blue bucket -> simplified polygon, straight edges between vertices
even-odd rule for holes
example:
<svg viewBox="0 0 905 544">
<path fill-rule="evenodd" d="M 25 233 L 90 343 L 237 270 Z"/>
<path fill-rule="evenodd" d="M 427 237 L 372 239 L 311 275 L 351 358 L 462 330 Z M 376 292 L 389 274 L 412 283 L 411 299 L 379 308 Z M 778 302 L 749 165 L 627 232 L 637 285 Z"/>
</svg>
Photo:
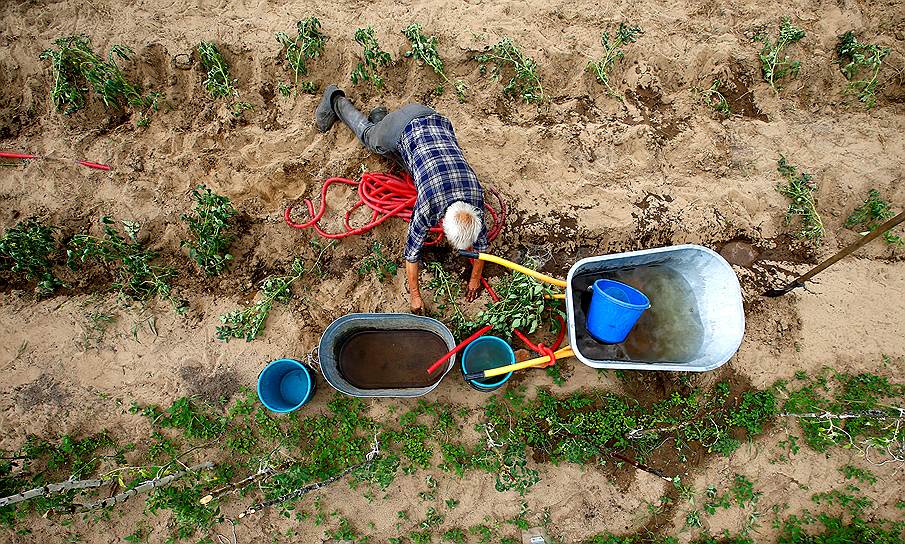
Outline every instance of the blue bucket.
<svg viewBox="0 0 905 544">
<path fill-rule="evenodd" d="M 310 370 L 298 361 L 291 359 L 279 359 L 268 364 L 259 375 L 257 386 L 258 397 L 266 408 L 274 412 L 283 413 L 294 411 L 306 403 L 312 395 L 314 388 L 314 383 Z"/>
<path fill-rule="evenodd" d="M 468 374 L 515 363 L 515 354 L 510 345 L 500 338 L 493 336 L 481 336 L 467 345 L 461 356 L 461 368 L 464 374 Z M 468 381 L 471 386 L 480 391 L 488 392 L 498 389 L 514 374 L 510 372 L 503 375 Z"/>
<path fill-rule="evenodd" d="M 620 343 L 624 341 L 644 311 L 650 307 L 650 302 L 647 296 L 638 290 L 626 284 L 617 281 L 606 279 L 599 279 L 593 283 L 593 291 L 587 318 L 587 330 L 596 339 L 605 343 Z"/>
</svg>

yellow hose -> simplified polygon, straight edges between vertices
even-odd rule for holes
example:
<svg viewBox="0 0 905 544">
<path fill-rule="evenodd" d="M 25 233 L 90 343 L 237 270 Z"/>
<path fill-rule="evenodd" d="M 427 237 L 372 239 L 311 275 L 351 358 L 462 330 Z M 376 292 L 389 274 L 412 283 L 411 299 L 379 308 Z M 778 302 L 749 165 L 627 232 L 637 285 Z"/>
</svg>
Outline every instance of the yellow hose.
<svg viewBox="0 0 905 544">
<path fill-rule="evenodd" d="M 517 363 L 490 369 L 484 370 L 484 378 L 492 377 L 532 367 L 549 362 L 550 358 L 545 356 Z M 557 359 L 574 356 L 574 351 L 568 346 L 553 352 Z"/>
<path fill-rule="evenodd" d="M 483 261 L 495 263 L 529 276 L 543 282 L 563 288 L 568 285 L 565 281 L 554 278 L 499 257 L 490 254 L 482 253 L 478 253 L 478 258 Z"/>
</svg>

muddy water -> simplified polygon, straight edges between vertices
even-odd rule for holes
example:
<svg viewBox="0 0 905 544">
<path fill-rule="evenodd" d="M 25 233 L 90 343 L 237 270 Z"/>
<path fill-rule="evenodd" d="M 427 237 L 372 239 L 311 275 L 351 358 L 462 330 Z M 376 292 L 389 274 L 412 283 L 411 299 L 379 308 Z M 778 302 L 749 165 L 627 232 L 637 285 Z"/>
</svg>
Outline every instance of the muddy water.
<svg viewBox="0 0 905 544">
<path fill-rule="evenodd" d="M 614 270 L 592 274 L 578 275 L 573 278 L 573 294 L 579 298 L 574 301 L 577 344 L 581 353 L 589 358 L 646 362 L 689 362 L 699 350 L 703 340 L 703 324 L 699 315 L 695 295 L 687 281 L 677 272 L 667 266 L 655 265 L 630 269 Z M 627 284 L 646 294 L 651 302 L 651 308 L 644 312 L 624 342 L 620 344 L 606 344 L 599 342 L 589 335 L 586 328 L 586 317 L 592 294 L 587 288 L 596 280 L 601 278 L 613 279 Z"/>
<path fill-rule="evenodd" d="M 338 367 L 341 374 L 350 384 L 361 389 L 382 389 L 427 387 L 439 381 L 443 373 L 442 371 L 429 375 L 425 370 L 449 350 L 445 341 L 434 333 L 418 330 L 365 330 L 353 334 L 345 340 L 339 352 Z"/>
</svg>

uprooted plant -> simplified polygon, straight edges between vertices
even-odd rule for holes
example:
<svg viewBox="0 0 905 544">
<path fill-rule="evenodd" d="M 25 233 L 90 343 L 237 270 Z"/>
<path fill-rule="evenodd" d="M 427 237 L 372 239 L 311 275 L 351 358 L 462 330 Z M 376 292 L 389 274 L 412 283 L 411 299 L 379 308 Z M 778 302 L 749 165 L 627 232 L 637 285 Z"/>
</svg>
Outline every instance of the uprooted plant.
<svg viewBox="0 0 905 544">
<path fill-rule="evenodd" d="M 604 50 L 604 56 L 600 60 L 588 62 L 587 70 L 593 73 L 598 81 L 605 85 L 610 95 L 621 100 L 622 96 L 614 90 L 610 84 L 610 77 L 612 70 L 616 63 L 624 58 L 623 46 L 635 42 L 638 36 L 643 33 L 642 28 L 621 22 L 612 37 L 608 31 L 601 33 L 601 40 Z"/>
<path fill-rule="evenodd" d="M 883 61 L 890 53 L 890 48 L 866 43 L 859 42 L 853 31 L 848 31 L 839 37 L 836 48 L 837 61 L 843 74 L 849 82 L 845 92 L 857 95 L 859 100 L 868 110 L 876 105 L 876 98 L 875 94 L 878 87 L 878 73 Z M 866 72 L 864 79 L 858 79 L 862 72 Z"/>
<path fill-rule="evenodd" d="M 789 46 L 799 41 L 805 37 L 804 30 L 793 25 L 789 17 L 782 17 L 776 42 L 771 42 L 770 38 L 764 33 L 756 35 L 753 40 L 761 42 L 763 46 L 759 54 L 764 79 L 768 82 L 773 90 L 778 94 L 779 90 L 779 81 L 787 76 L 794 77 L 799 73 L 801 62 L 796 60 L 792 60 L 784 51 Z"/>
<path fill-rule="evenodd" d="M 889 203 L 884 199 L 876 189 L 870 189 L 867 197 L 861 205 L 855 209 L 845 222 L 844 227 L 863 232 L 870 232 L 878 228 L 881 224 L 895 215 Z M 899 235 L 895 234 L 890 230 L 882 234 L 887 243 L 897 245 L 905 244 L 905 240 Z"/>
<path fill-rule="evenodd" d="M 443 268 L 442 264 L 435 262 L 426 263 L 426 269 L 430 272 L 432 277 L 428 284 L 427 288 L 433 291 L 433 301 L 440 316 L 448 319 L 451 327 L 456 334 L 460 334 L 464 332 L 470 327 L 469 320 L 457 303 L 461 295 L 461 283 Z"/>
<path fill-rule="evenodd" d="M 41 221 L 35 218 L 29 218 L 8 229 L 0 239 L 0 269 L 7 269 L 14 273 L 21 273 L 28 282 L 36 281 L 36 292 L 40 295 L 48 295 L 64 283 L 53 274 L 53 259 L 59 248 L 54 235 L 57 227 L 44 225 Z"/>
<path fill-rule="evenodd" d="M 714 79 L 710 88 L 699 91 L 699 96 L 708 106 L 722 117 L 727 118 L 731 116 L 732 112 L 728 101 L 725 96 L 720 90 L 724 83 L 719 79 Z"/>
<path fill-rule="evenodd" d="M 390 54 L 382 50 L 376 37 L 373 28 L 369 26 L 370 27 L 357 29 L 355 35 L 355 41 L 363 47 L 363 63 L 359 62 L 351 75 L 351 79 L 354 85 L 362 81 L 368 81 L 378 90 L 382 88 L 384 84 L 384 80 L 379 72 L 384 68 L 390 64 L 391 60 Z"/>
<path fill-rule="evenodd" d="M 254 302 L 247 307 L 235 310 L 220 316 L 221 325 L 216 328 L 217 338 L 228 342 L 231 338 L 245 339 L 248 343 L 255 339 L 262 331 L 270 311 L 276 302 L 287 304 L 292 296 L 291 285 L 305 274 L 304 264 L 297 259 L 292 262 L 290 274 L 284 275 L 276 275 L 266 278 L 262 284 L 258 296 Z"/>
<path fill-rule="evenodd" d="M 120 68 L 116 63 L 117 58 L 128 61 L 133 52 L 131 48 L 121 45 L 112 45 L 106 60 L 92 49 L 90 38 L 83 35 L 76 35 L 57 39 L 52 43 L 57 47 L 44 50 L 40 55 L 41 60 L 50 60 L 54 80 L 51 90 L 51 98 L 58 111 L 70 114 L 84 107 L 89 86 L 98 95 L 107 107 L 113 106 L 121 109 L 128 105 L 142 109 L 142 116 L 146 119 L 147 112 L 152 109 L 156 109 L 160 94 L 153 92 L 143 96 L 141 87 L 128 81 Z"/>
<path fill-rule="evenodd" d="M 121 221 L 124 237 L 118 230 L 113 219 L 104 215 L 101 219 L 103 236 L 95 236 L 88 234 L 79 234 L 72 237 L 67 252 L 67 259 L 71 268 L 76 269 L 81 265 L 89 261 L 99 262 L 111 269 L 114 276 L 113 287 L 123 298 L 138 302 L 146 302 L 155 297 L 170 302 L 178 313 L 184 313 L 188 307 L 187 301 L 175 297 L 170 282 L 176 275 L 176 271 L 171 267 L 151 264 L 158 256 L 157 252 L 147 249 L 139 239 L 140 223 L 126 220 Z"/>
<path fill-rule="evenodd" d="M 200 185 L 191 192 L 195 203 L 192 214 L 182 214 L 181 219 L 187 223 L 192 238 L 181 242 L 182 247 L 187 248 L 189 255 L 208 276 L 216 276 L 223 272 L 233 257 L 228 251 L 230 245 L 234 238 L 232 231 L 231 219 L 238 213 L 227 197 L 214 193 L 207 187 Z"/>
<path fill-rule="evenodd" d="M 312 16 L 296 23 L 297 33 L 296 38 L 290 38 L 285 32 L 277 32 L 276 39 L 285 50 L 285 57 L 294 76 L 293 87 L 297 96 L 300 90 L 309 93 L 316 89 L 312 89 L 313 83 L 309 82 L 300 82 L 299 78 L 307 75 L 309 70 L 308 62 L 313 61 L 322 55 L 328 38 L 321 30 L 321 25 L 318 19 Z M 280 89 L 289 88 L 288 84 L 281 83 Z M 289 95 L 286 91 L 283 95 Z"/>
<path fill-rule="evenodd" d="M 796 235 L 800 238 L 807 239 L 819 242 L 825 233 L 824 226 L 817 210 L 815 194 L 817 187 L 809 173 L 799 172 L 797 167 L 788 163 L 784 156 L 780 156 L 778 163 L 778 171 L 785 179 L 785 183 L 777 184 L 777 190 L 791 200 L 785 216 L 785 223 L 789 226 L 795 217 L 799 217 L 800 225 Z"/>
<path fill-rule="evenodd" d="M 486 325 L 492 325 L 494 333 L 506 338 L 511 337 L 513 329 L 518 329 L 527 334 L 534 333 L 544 321 L 548 321 L 555 315 L 565 316 L 551 297 L 556 291 L 549 286 L 519 272 L 513 272 L 498 282 L 494 288 L 500 300 L 488 304 L 486 308 L 478 314 L 472 324 L 472 329 L 480 328 Z M 532 262 L 524 265 L 532 269 Z"/>
<path fill-rule="evenodd" d="M 511 38 L 505 37 L 496 44 L 487 48 L 486 51 L 475 57 L 476 61 L 480 63 L 480 73 L 485 74 L 489 64 L 491 77 L 499 82 L 506 77 L 510 77 L 503 89 L 504 96 L 516 96 L 526 103 L 538 103 L 543 101 L 545 97 L 538 73 L 537 63 L 528 56 L 515 44 Z"/>
</svg>

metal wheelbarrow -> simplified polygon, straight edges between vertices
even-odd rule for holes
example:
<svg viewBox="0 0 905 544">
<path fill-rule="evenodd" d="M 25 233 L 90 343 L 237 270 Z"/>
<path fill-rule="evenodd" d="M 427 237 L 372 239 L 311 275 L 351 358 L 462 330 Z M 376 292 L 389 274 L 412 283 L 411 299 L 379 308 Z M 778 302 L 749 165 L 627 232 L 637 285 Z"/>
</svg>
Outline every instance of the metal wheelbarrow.
<svg viewBox="0 0 905 544">
<path fill-rule="evenodd" d="M 582 259 L 571 267 L 564 282 L 489 254 L 463 251 L 460 255 L 499 264 L 527 274 L 539 280 L 565 288 L 565 295 L 570 349 L 556 357 L 573 355 L 583 363 L 594 368 L 636 370 L 685 371 L 699 372 L 713 370 L 725 363 L 738 351 L 744 334 L 744 315 L 740 285 L 732 267 L 716 252 L 698 245 L 679 245 Z M 643 314 L 626 340 L 618 344 L 604 344 L 591 337 L 586 328 L 587 313 L 591 295 L 588 288 L 600 278 L 617 280 L 644 292 L 651 301 L 651 308 Z M 521 364 L 521 369 L 532 365 L 530 361 Z M 516 369 L 507 366 L 506 372 Z M 488 371 L 486 376 L 496 375 Z"/>
</svg>

